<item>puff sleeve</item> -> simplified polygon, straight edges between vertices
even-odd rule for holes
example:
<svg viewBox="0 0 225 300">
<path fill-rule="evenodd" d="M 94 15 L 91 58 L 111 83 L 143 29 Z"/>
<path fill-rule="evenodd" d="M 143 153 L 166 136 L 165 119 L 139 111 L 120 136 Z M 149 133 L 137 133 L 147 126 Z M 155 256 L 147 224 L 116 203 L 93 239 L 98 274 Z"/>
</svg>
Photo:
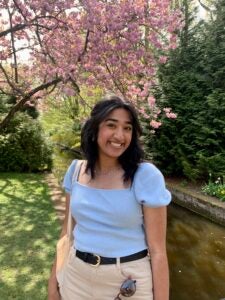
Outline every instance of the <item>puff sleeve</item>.
<svg viewBox="0 0 225 300">
<path fill-rule="evenodd" d="M 169 204 L 171 200 L 171 193 L 166 189 L 164 177 L 157 167 L 150 163 L 141 163 L 137 170 L 135 175 L 134 182 L 135 195 L 137 200 L 140 204 L 145 205 L 149 207 L 158 207 L 165 206 Z"/>
<path fill-rule="evenodd" d="M 75 167 L 77 160 L 73 160 L 71 164 L 68 168 L 66 173 L 65 174 L 62 186 L 66 192 L 67 193 L 71 194 L 72 188 L 72 184 L 73 176 L 75 169 Z"/>
</svg>

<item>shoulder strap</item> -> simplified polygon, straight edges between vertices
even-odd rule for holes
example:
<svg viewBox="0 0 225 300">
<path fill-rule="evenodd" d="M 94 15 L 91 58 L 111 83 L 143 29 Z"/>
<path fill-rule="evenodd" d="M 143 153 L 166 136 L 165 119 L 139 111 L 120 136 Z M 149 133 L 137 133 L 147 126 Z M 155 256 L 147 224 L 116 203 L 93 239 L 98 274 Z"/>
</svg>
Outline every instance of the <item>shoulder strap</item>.
<svg viewBox="0 0 225 300">
<path fill-rule="evenodd" d="M 77 160 L 74 167 L 74 172 L 72 178 L 72 186 L 77 179 L 80 169 L 81 165 L 83 161 L 84 160 Z"/>
<path fill-rule="evenodd" d="M 67 235 L 71 240 L 72 236 L 72 223 L 73 225 L 72 219 L 71 208 L 71 204 L 70 202 L 69 209 L 68 217 L 67 230 Z M 74 172 L 72 178 L 72 185 L 76 180 L 80 169 L 81 163 L 84 161 L 80 160 L 77 160 L 76 164 L 75 162 Z"/>
</svg>

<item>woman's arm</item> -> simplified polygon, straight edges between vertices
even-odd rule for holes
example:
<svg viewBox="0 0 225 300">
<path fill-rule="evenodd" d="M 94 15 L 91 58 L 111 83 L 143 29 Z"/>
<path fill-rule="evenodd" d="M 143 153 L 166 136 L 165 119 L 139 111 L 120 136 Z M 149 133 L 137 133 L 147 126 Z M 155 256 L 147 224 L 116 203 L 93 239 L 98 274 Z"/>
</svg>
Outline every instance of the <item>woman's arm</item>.
<svg viewBox="0 0 225 300">
<path fill-rule="evenodd" d="M 143 205 L 144 222 L 147 242 L 149 249 L 151 259 L 151 263 L 153 279 L 153 290 L 154 300 L 169 300 L 169 275 L 167 255 L 166 248 L 166 238 L 167 216 L 167 211 L 166 207 L 152 208 L 144 206 Z"/>
<path fill-rule="evenodd" d="M 48 300 L 59 300 L 60 298 L 59 292 L 58 289 L 58 284 L 56 276 L 56 256 L 53 264 L 51 273 L 50 277 L 48 281 Z M 66 205 L 64 223 L 63 221 L 62 230 L 60 236 L 60 238 L 64 236 L 66 234 L 67 230 L 68 219 L 70 200 L 70 194 L 66 194 Z M 75 226 L 75 221 L 73 225 Z"/>
</svg>

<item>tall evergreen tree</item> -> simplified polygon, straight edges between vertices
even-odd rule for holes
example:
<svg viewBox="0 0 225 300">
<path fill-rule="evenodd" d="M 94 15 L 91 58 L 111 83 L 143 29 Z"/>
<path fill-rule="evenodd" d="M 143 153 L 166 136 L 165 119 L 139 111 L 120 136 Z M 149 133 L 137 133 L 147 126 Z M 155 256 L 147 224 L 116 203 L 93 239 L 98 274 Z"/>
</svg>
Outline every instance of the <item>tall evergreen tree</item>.
<svg viewBox="0 0 225 300">
<path fill-rule="evenodd" d="M 225 82 L 224 78 L 225 72 L 225 0 L 217 0 L 215 5 L 216 9 L 213 19 L 207 24 L 197 20 L 196 9 L 193 5 L 194 1 L 183 0 L 182 6 L 184 13 L 184 26 L 180 34 L 180 45 L 171 55 L 167 64 L 161 68 L 159 74 L 161 90 L 157 92 L 164 106 L 170 107 L 179 115 L 175 121 L 168 119 L 164 121 L 163 125 L 157 132 L 151 143 L 150 147 L 153 153 L 153 157 L 155 161 L 166 173 L 176 175 L 184 175 L 190 179 L 207 178 L 210 173 L 216 176 L 223 176 L 225 167 Z"/>
</svg>

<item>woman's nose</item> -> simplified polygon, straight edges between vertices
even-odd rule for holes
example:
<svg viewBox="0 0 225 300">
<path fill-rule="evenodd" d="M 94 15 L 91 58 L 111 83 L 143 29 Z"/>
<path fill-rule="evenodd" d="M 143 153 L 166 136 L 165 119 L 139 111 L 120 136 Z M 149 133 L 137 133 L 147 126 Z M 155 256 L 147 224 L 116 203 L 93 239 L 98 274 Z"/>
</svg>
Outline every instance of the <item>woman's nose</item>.
<svg viewBox="0 0 225 300">
<path fill-rule="evenodd" d="M 124 137 L 124 133 L 122 128 L 117 128 L 114 133 L 114 136 L 118 139 L 123 139 Z"/>
</svg>

